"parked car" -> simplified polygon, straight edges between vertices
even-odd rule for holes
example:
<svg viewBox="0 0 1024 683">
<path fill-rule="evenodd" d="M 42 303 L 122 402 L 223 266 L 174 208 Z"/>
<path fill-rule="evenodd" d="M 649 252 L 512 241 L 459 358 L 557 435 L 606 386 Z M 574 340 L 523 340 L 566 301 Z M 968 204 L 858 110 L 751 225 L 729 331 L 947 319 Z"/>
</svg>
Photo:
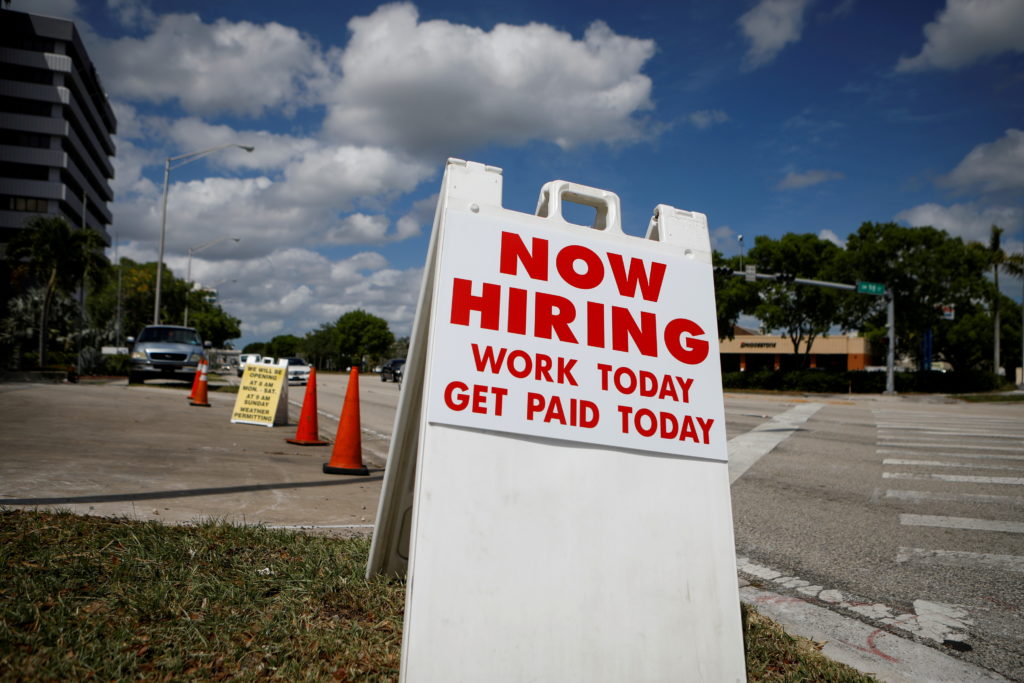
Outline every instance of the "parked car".
<svg viewBox="0 0 1024 683">
<path fill-rule="evenodd" d="M 380 373 L 381 380 L 386 382 L 389 379 L 396 382 L 400 382 L 404 365 L 406 362 L 406 358 L 396 358 L 388 361 L 382 366 Z"/>
<path fill-rule="evenodd" d="M 239 363 L 237 373 L 239 377 L 243 376 L 246 364 L 251 362 L 256 363 L 260 362 L 261 358 L 261 354 L 252 353 L 247 354 L 241 354 L 239 357 Z"/>
<path fill-rule="evenodd" d="M 289 383 L 296 382 L 304 385 L 308 382 L 311 366 L 306 361 L 301 358 L 295 357 L 289 357 L 281 360 L 287 360 L 287 380 Z"/>
<path fill-rule="evenodd" d="M 144 328 L 136 338 L 130 336 L 127 340 L 130 348 L 129 365 L 129 383 L 141 383 L 148 378 L 165 378 L 192 381 L 200 360 L 205 359 L 205 349 L 212 345 L 208 342 L 204 343 L 194 328 L 170 325 L 152 325 Z"/>
</svg>

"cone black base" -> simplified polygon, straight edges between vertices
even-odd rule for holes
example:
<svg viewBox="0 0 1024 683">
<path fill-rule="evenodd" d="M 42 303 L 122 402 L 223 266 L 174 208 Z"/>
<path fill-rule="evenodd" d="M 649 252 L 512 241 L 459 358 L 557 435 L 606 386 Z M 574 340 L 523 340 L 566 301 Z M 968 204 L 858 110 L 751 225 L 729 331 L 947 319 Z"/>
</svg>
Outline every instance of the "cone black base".
<svg viewBox="0 0 1024 683">
<path fill-rule="evenodd" d="M 297 445 L 306 446 L 321 446 L 330 445 L 330 442 L 317 440 L 316 441 L 310 440 L 304 440 L 294 439 L 288 438 L 286 442 Z"/>
<path fill-rule="evenodd" d="M 358 468 L 343 468 L 333 467 L 326 463 L 323 463 L 323 473 L 334 474 L 348 475 L 369 476 L 369 471 L 366 467 Z"/>
<path fill-rule="evenodd" d="M 191 406 L 204 407 L 212 407 L 212 404 L 206 403 L 198 403 L 193 401 L 189 403 Z"/>
</svg>

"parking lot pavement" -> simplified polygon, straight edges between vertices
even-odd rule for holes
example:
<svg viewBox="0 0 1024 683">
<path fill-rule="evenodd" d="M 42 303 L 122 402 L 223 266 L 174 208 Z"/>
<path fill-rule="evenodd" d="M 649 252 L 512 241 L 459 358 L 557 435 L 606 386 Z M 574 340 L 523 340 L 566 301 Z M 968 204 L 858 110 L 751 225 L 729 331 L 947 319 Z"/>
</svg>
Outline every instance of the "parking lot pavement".
<svg viewBox="0 0 1024 683">
<path fill-rule="evenodd" d="M 230 423 L 235 394 L 210 392 L 210 408 L 192 407 L 186 399 L 188 387 L 181 384 L 130 386 L 123 380 L 100 383 L 62 384 L 0 384 L 0 414 L 6 416 L 0 438 L 0 505 L 27 508 L 61 508 L 80 513 L 179 523 L 214 518 L 243 523 L 291 527 L 315 527 L 337 533 L 371 533 L 376 511 L 384 462 L 364 452 L 364 463 L 372 470 L 369 477 L 324 475 L 320 466 L 331 458 L 331 447 L 300 447 L 284 441 L 295 434 L 299 408 L 292 404 L 290 425 L 274 428 Z M 321 424 L 321 433 L 333 433 L 334 423 Z"/>
</svg>

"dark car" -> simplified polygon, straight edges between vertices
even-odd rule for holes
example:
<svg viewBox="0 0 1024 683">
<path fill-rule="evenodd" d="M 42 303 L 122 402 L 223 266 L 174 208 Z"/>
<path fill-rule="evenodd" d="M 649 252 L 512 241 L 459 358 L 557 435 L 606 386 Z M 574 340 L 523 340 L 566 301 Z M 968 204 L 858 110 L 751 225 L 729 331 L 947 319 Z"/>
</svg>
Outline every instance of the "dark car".
<svg viewBox="0 0 1024 683">
<path fill-rule="evenodd" d="M 389 379 L 396 382 L 400 382 L 404 365 L 406 362 L 406 358 L 396 358 L 388 361 L 382 366 L 380 374 L 381 380 L 386 382 Z"/>
<path fill-rule="evenodd" d="M 131 349 L 129 364 L 129 383 L 141 383 L 147 378 L 179 379 L 189 381 L 193 380 L 199 361 L 205 359 L 205 349 L 211 345 L 203 342 L 194 328 L 170 325 L 152 325 L 144 328 L 136 338 L 127 338 Z"/>
</svg>

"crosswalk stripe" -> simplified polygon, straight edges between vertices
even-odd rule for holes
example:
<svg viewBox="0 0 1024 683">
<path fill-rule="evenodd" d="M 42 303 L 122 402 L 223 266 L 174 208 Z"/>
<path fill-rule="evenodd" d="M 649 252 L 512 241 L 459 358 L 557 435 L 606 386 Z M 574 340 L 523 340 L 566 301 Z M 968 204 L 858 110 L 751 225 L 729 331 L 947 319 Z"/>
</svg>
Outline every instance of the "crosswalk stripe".
<svg viewBox="0 0 1024 683">
<path fill-rule="evenodd" d="M 972 459 L 1024 461 L 1024 455 L 975 454 L 971 453 L 957 452 L 919 451 L 900 449 L 883 449 L 881 448 L 876 450 L 879 455 L 895 455 L 918 456 L 941 457 Z"/>
<path fill-rule="evenodd" d="M 889 438 L 880 440 L 877 444 L 880 447 L 925 447 L 948 448 L 963 448 L 969 450 L 983 450 L 1000 451 L 1006 453 L 1024 453 L 1024 448 L 1015 448 L 1011 446 L 1006 446 L 984 445 L 973 443 L 965 443 L 961 444 L 951 443 L 947 440 L 941 441 L 922 441 L 914 439 L 898 440 Z"/>
<path fill-rule="evenodd" d="M 987 494 L 958 493 L 927 491 L 888 489 L 885 493 L 886 498 L 915 502 L 932 501 L 976 503 L 988 503 L 1008 505 L 1024 506 L 1024 497 Z"/>
<path fill-rule="evenodd" d="M 899 472 L 882 472 L 883 479 L 936 480 L 961 483 L 991 484 L 1024 486 L 1024 477 L 995 477 L 960 475 L 953 475 L 930 473 L 923 474 Z"/>
<path fill-rule="evenodd" d="M 900 524 L 910 526 L 921 526 L 980 531 L 990 531 L 1014 533 L 1024 533 L 1024 523 L 1011 521 L 929 515 L 905 514 L 900 514 Z"/>
<path fill-rule="evenodd" d="M 1024 572 L 1024 557 L 1015 555 L 1007 555 L 944 550 L 934 550 L 906 547 L 900 547 L 896 559 L 898 563 L 930 564 L 975 569 L 987 569 L 1005 571 Z"/>
<path fill-rule="evenodd" d="M 931 460 L 907 459 L 887 458 L 883 460 L 883 465 L 902 466 L 919 466 L 940 467 L 995 470 L 1010 471 L 1019 471 L 1024 470 L 1024 467 L 1017 467 L 1001 465 L 990 465 L 966 463 L 955 463 Z"/>
</svg>

